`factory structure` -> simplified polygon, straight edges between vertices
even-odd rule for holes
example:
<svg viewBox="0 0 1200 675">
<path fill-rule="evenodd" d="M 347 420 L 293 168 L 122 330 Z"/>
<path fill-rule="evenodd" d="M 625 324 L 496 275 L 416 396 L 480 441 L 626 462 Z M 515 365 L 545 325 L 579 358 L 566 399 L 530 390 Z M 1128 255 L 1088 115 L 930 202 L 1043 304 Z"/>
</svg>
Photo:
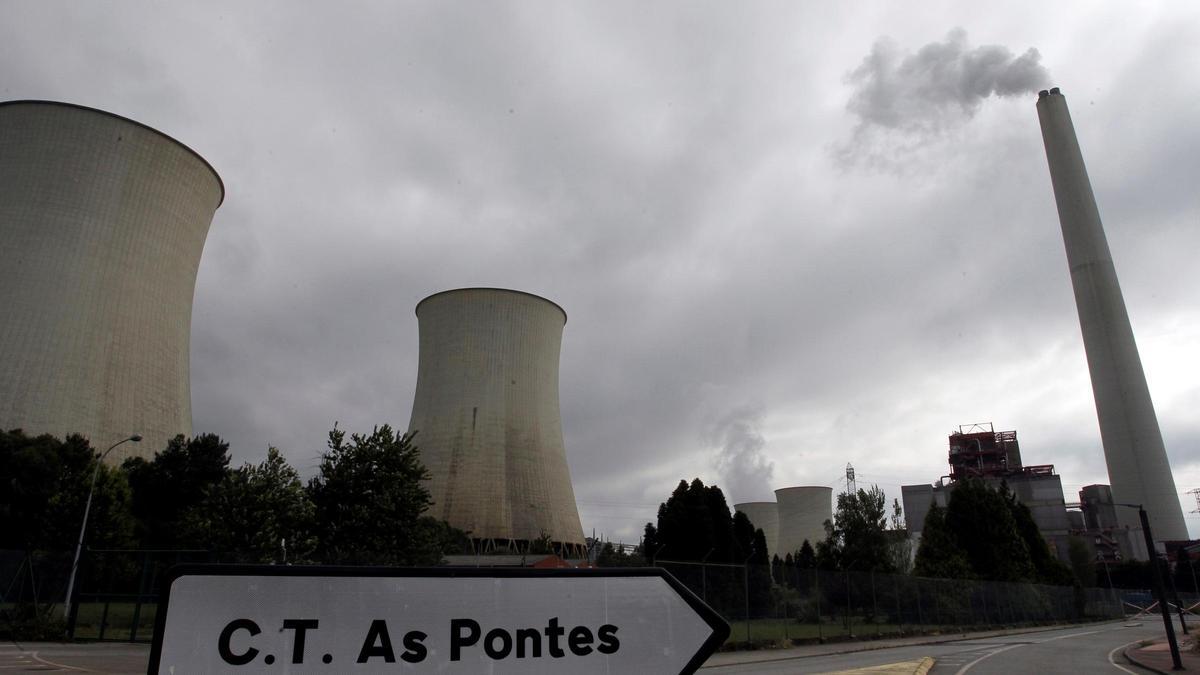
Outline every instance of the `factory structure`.
<svg viewBox="0 0 1200 675">
<path fill-rule="evenodd" d="M 144 443 L 122 445 L 106 459 L 114 465 L 133 455 L 150 458 L 177 434 L 192 435 L 189 365 L 192 304 L 198 268 L 212 218 L 225 197 L 222 181 L 210 164 L 181 142 L 140 123 L 93 108 L 48 101 L 0 102 L 0 308 L 0 427 L 61 436 L 78 431 L 99 448 L 140 433 Z M 559 555 L 578 558 L 586 547 L 566 458 L 559 409 L 559 359 L 566 312 L 555 303 L 527 292 L 492 288 L 465 288 L 433 294 L 418 303 L 419 365 L 410 428 L 430 475 L 431 515 L 468 532 L 480 552 L 528 552 L 534 542 L 549 540 Z M 1055 555 L 1066 561 L 1070 536 L 1084 536 L 1100 559 L 1148 558 L 1135 505 L 1146 508 L 1156 542 L 1187 540 L 1183 514 L 1117 276 L 1065 99 L 1057 88 L 1039 92 L 1037 107 L 1081 329 L 1111 486 L 1091 484 L 1080 492 L 1078 505 L 1067 504 L 1053 464 L 1024 465 L 1015 431 L 996 431 L 991 423 L 961 426 L 947 438 L 949 473 L 931 484 L 901 486 L 909 536 L 918 539 L 931 504 L 946 505 L 956 483 L 970 478 L 1007 487 L 1027 507 Z M 825 538 L 824 523 L 833 517 L 831 487 L 801 486 L 777 489 L 774 501 L 735 504 L 765 535 L 772 555 L 784 556 Z"/>
<path fill-rule="evenodd" d="M 932 505 L 947 506 L 952 490 L 959 481 L 977 478 L 996 490 L 1004 483 L 1017 500 L 1029 508 L 1034 520 L 1052 552 L 1063 561 L 1068 561 L 1068 541 L 1072 532 L 1060 476 L 1056 474 L 1053 465 L 1023 465 L 1016 431 L 996 431 L 991 423 L 962 425 L 948 437 L 948 453 L 949 473 L 933 484 L 901 485 L 903 507 L 909 536 L 918 544 L 926 516 Z"/>
<path fill-rule="evenodd" d="M 776 502 L 750 502 L 735 504 L 734 510 L 743 512 L 755 527 L 763 530 L 769 555 L 783 558 L 800 550 L 806 540 L 814 547 L 826 537 L 824 523 L 832 518 L 832 488 L 825 486 L 798 486 L 775 489 Z"/>
<path fill-rule="evenodd" d="M 990 424 L 961 427 L 949 436 L 949 473 L 931 485 L 902 485 L 904 508 L 910 536 L 919 539 L 925 516 L 933 502 L 945 506 L 956 481 L 976 477 L 995 487 L 1005 482 L 1018 500 L 1028 506 L 1047 543 L 1060 559 L 1067 560 L 1067 538 L 1078 535 L 1091 547 L 1098 560 L 1149 559 L 1137 509 L 1145 508 L 1156 544 L 1186 542 L 1188 535 L 1178 495 L 1113 261 L 1066 101 L 1058 88 L 1038 92 L 1037 108 L 1093 391 L 1104 454 L 1111 485 L 1087 485 L 1080 491 L 1078 503 L 1068 505 L 1063 498 L 1061 482 L 1051 465 L 1023 466 L 1015 432 L 995 432 Z"/>
<path fill-rule="evenodd" d="M 530 293 L 492 288 L 467 288 L 437 293 L 422 300 L 415 309 L 419 324 L 419 357 L 416 390 L 409 428 L 431 477 L 428 484 L 433 504 L 427 514 L 466 531 L 482 553 L 500 550 L 526 552 L 531 543 L 549 537 L 556 551 L 567 557 L 579 557 L 586 547 L 565 455 L 559 409 L 559 356 L 566 314 L 556 303 Z"/>
<path fill-rule="evenodd" d="M 225 194 L 218 173 L 196 152 L 161 132 L 121 116 L 83 106 L 47 101 L 0 102 L 0 295 L 5 320 L 0 321 L 0 427 L 23 430 L 30 435 L 82 433 L 97 449 L 139 433 L 144 442 L 119 446 L 106 460 L 115 465 L 134 455 L 150 458 L 177 434 L 192 435 L 189 368 L 192 301 L 199 262 L 213 216 Z"/>
<path fill-rule="evenodd" d="M 1056 88 L 1040 92 L 1037 107 L 1058 212 L 1091 380 L 1114 504 L 1134 504 L 1144 506 L 1156 542 L 1186 540 L 1188 535 L 1178 495 L 1131 326 L 1083 158 L 1064 95 Z M 1133 531 L 1137 542 L 1143 541 L 1137 509 L 1122 507 L 1115 509 L 1115 518 L 1123 530 Z M 1145 559 L 1148 553 L 1141 549 L 1135 556 Z"/>
<path fill-rule="evenodd" d="M 913 554 L 918 549 L 925 519 L 932 505 L 947 506 L 954 488 L 962 480 L 977 479 L 996 490 L 1005 484 L 1016 500 L 1029 508 L 1035 523 L 1054 555 L 1063 562 L 1069 563 L 1069 540 L 1077 537 L 1086 544 L 1096 560 L 1107 562 L 1148 558 L 1140 528 L 1133 528 L 1119 519 L 1120 510 L 1109 485 L 1097 484 L 1084 486 L 1078 494 L 1078 502 L 1066 502 L 1061 480 L 1053 465 L 1023 465 L 1016 431 L 996 431 L 991 423 L 962 425 L 949 435 L 948 474 L 941 477 L 935 484 L 901 485 L 903 506 L 908 534 L 913 543 Z M 1186 537 L 1181 540 L 1157 539 L 1169 543 L 1169 548 L 1186 543 Z"/>
</svg>

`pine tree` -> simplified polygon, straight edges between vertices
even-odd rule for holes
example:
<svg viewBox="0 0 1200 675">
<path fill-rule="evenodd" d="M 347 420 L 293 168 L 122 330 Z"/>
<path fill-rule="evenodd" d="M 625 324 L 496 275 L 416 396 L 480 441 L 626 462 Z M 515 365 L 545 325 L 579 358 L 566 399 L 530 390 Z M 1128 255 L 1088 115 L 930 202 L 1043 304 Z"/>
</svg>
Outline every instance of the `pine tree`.
<svg viewBox="0 0 1200 675">
<path fill-rule="evenodd" d="M 1027 547 L 1004 497 L 981 481 L 974 479 L 958 481 L 951 494 L 945 517 L 947 526 L 954 536 L 954 541 L 963 552 L 976 576 L 982 579 L 1002 581 L 1033 581 L 1036 573 Z"/>
<path fill-rule="evenodd" d="M 999 492 L 1013 517 L 1016 529 L 1029 553 L 1034 572 L 1033 580 L 1044 584 L 1064 586 L 1072 585 L 1074 576 L 1070 568 L 1055 557 L 1041 533 L 1028 506 L 1016 500 L 1015 496 L 1009 489 L 1006 483 L 1002 483 Z"/>
<path fill-rule="evenodd" d="M 930 507 L 923 524 L 920 545 L 917 552 L 913 573 L 918 576 L 937 578 L 968 579 L 973 578 L 974 574 L 964 552 L 957 544 L 956 539 L 946 523 L 946 509 L 935 503 Z"/>
</svg>

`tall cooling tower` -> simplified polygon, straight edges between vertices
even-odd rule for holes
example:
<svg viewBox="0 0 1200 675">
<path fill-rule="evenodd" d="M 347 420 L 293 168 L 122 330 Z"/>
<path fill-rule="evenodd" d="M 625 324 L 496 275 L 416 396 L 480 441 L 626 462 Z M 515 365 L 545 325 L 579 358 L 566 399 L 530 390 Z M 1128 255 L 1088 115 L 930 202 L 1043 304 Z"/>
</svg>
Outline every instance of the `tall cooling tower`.
<svg viewBox="0 0 1200 675">
<path fill-rule="evenodd" d="M 503 289 L 471 288 L 442 292 L 423 299 L 416 307 L 420 333 L 418 378 L 410 428 L 431 476 L 429 487 L 434 504 L 429 514 L 468 532 L 484 551 L 503 546 L 521 549 L 545 535 L 568 553 L 577 555 L 585 544 L 563 446 L 558 395 L 560 345 L 567 315 L 558 305 L 536 295 Z"/>
<path fill-rule="evenodd" d="M 1180 503 L 1114 266 L 1065 98 L 1057 88 L 1040 92 L 1037 108 L 1062 230 L 1092 384 L 1103 445 L 1114 501 L 1121 503 L 1144 504 L 1156 540 L 1186 540 L 1188 536 Z M 1117 513 L 1121 523 L 1140 531 L 1138 514 L 1131 509 L 1119 508 Z"/>
<path fill-rule="evenodd" d="M 734 505 L 735 510 L 745 513 L 755 528 L 763 530 L 768 549 L 768 556 L 776 555 L 778 548 L 778 505 L 774 502 L 749 502 Z"/>
<path fill-rule="evenodd" d="M 0 372 L 0 428 L 22 428 L 28 433 L 83 434 L 99 449 L 139 432 L 145 442 L 119 446 L 107 459 L 114 464 L 133 454 L 150 457 L 177 434 L 191 435 L 189 364 L 190 323 L 196 274 L 211 220 L 225 193 L 220 178 L 206 161 L 178 141 L 139 123 L 95 109 L 43 100 L 0 102 Z"/>
<path fill-rule="evenodd" d="M 825 539 L 824 521 L 832 519 L 832 488 L 823 486 L 803 486 L 777 489 L 775 492 L 778 509 L 778 550 L 781 558 L 800 549 L 806 539 L 814 549 L 818 543 Z"/>
</svg>

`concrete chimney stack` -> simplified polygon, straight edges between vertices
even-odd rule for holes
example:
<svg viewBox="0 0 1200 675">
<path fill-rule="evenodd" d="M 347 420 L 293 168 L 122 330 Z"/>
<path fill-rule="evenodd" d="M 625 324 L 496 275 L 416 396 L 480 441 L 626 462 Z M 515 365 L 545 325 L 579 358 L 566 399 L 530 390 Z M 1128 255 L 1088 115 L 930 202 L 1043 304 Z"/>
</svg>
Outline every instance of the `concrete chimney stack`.
<svg viewBox="0 0 1200 675">
<path fill-rule="evenodd" d="M 1039 93 L 1037 108 L 1057 206 L 1092 384 L 1101 434 L 1114 502 L 1145 505 L 1156 541 L 1185 540 L 1188 535 L 1175 484 L 1112 259 L 1065 98 L 1056 87 Z M 1140 531 L 1139 517 L 1133 509 L 1120 508 L 1117 513 L 1121 524 Z M 1140 534 L 1131 540 L 1142 541 Z"/>
</svg>

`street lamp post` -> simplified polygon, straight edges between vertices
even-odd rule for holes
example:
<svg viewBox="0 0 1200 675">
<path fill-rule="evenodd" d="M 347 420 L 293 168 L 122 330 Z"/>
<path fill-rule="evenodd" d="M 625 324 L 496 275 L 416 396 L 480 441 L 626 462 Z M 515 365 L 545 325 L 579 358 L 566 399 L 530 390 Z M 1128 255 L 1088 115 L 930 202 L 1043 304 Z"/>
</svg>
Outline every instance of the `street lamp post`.
<svg viewBox="0 0 1200 675">
<path fill-rule="evenodd" d="M 72 604 L 72 596 L 74 584 L 86 530 L 95 485 L 97 481 L 99 470 L 104 458 L 115 448 L 127 442 L 140 442 L 143 438 L 138 433 L 115 443 L 96 458 L 96 463 L 91 480 L 80 532 L 69 579 L 64 606 L 63 616 L 64 620 L 69 620 Z"/>
<path fill-rule="evenodd" d="M 1115 505 L 1138 509 L 1146 546 L 1152 567 L 1152 576 L 1156 598 L 1158 600 L 1163 621 L 1173 662 L 1173 670 L 1184 670 L 1182 663 L 1179 649 L 1170 615 L 1160 567 L 1147 514 L 1141 504 L 1122 504 Z"/>
</svg>

